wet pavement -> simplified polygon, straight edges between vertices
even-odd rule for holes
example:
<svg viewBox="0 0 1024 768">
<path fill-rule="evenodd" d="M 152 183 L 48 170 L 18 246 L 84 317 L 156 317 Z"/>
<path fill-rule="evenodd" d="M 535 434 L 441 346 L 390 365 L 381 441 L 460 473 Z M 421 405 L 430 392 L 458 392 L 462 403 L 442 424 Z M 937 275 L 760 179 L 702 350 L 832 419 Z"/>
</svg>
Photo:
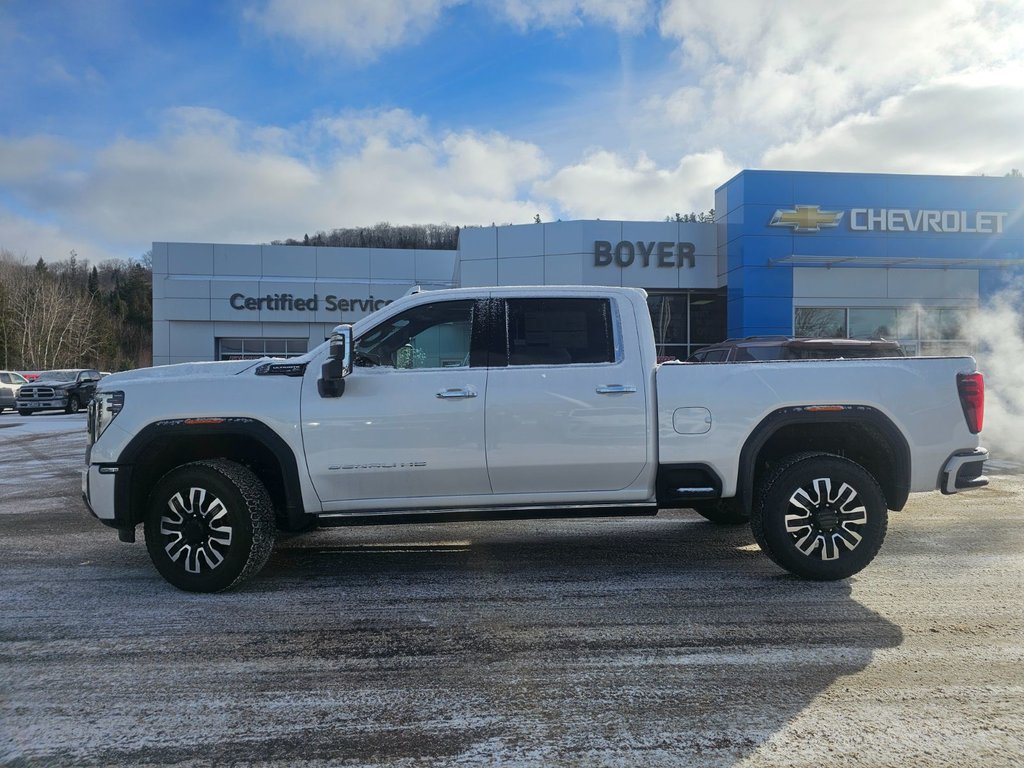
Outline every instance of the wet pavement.
<svg viewBox="0 0 1024 768">
<path fill-rule="evenodd" d="M 761 555 L 747 529 L 718 529 L 687 510 L 631 519 L 473 523 L 333 529 L 282 540 L 266 568 L 237 592 L 208 596 L 179 593 L 155 574 L 142 543 L 127 545 L 88 515 L 79 499 L 79 468 L 85 447 L 84 416 L 0 414 L 0 765 L 325 765 L 422 766 L 470 765 L 817 766 L 1016 766 L 1024 760 L 1024 479 L 1012 461 L 998 466 L 991 487 L 957 497 L 914 495 L 906 511 L 892 514 L 888 538 L 874 564 L 848 582 L 819 584 L 794 580 Z"/>
</svg>

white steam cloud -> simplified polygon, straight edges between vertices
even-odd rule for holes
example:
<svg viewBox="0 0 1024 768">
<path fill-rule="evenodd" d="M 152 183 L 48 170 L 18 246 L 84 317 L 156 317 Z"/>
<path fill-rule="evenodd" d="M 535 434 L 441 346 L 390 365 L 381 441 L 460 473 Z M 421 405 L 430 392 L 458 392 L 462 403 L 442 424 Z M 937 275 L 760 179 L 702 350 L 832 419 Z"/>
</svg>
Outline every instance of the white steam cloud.
<svg viewBox="0 0 1024 768">
<path fill-rule="evenodd" d="M 1000 293 L 992 301 L 983 306 L 971 322 L 970 334 L 978 343 L 977 357 L 979 368 L 985 375 L 986 393 L 984 427 L 981 442 L 993 453 L 993 458 L 1015 461 L 1024 461 L 1024 280 Z"/>
</svg>

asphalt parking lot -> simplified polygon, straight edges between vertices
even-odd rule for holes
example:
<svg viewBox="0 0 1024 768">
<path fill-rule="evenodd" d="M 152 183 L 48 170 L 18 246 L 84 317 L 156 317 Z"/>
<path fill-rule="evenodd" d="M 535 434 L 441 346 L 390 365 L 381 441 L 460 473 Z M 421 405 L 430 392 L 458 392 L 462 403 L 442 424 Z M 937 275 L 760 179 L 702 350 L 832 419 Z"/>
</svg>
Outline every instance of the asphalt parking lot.
<svg viewBox="0 0 1024 768">
<path fill-rule="evenodd" d="M 874 564 L 848 582 L 819 584 L 796 581 L 763 558 L 746 529 L 718 529 L 685 510 L 647 518 L 594 521 L 543 521 L 376 527 L 322 531 L 280 542 L 267 568 L 237 592 L 211 596 L 182 594 L 163 582 L 150 565 L 143 544 L 126 545 L 88 515 L 79 498 L 79 469 L 85 445 L 84 416 L 0 414 L 0 763 L 11 766 L 302 765 L 439 766 L 443 765 L 846 766 L 1020 766 L 1024 760 L 1024 478 L 1010 462 L 998 464 L 991 487 L 959 497 L 920 495 L 891 519 L 889 536 Z"/>
</svg>

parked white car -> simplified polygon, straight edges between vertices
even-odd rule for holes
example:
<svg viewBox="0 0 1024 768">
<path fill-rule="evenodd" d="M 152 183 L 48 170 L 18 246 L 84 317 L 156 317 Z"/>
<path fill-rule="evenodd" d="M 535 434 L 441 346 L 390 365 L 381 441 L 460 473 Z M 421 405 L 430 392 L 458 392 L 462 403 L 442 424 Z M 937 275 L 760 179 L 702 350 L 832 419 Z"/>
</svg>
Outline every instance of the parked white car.
<svg viewBox="0 0 1024 768">
<path fill-rule="evenodd" d="M 276 532 L 364 522 L 657 513 L 659 508 L 692 507 L 717 523 L 749 522 L 759 546 L 780 566 L 805 578 L 844 579 L 869 564 L 883 543 L 889 511 L 902 509 L 911 491 L 954 492 L 987 484 L 982 471 L 987 452 L 978 446 L 983 412 L 983 380 L 970 357 L 750 362 L 727 365 L 659 364 L 644 291 L 624 288 L 548 287 L 459 289 L 409 295 L 351 326 L 339 326 L 331 341 L 296 359 L 187 364 L 127 372 L 104 378 L 91 405 L 83 493 L 91 512 L 130 542 L 141 523 L 152 562 L 179 589 L 210 592 L 231 587 L 259 570 L 269 555 Z"/>
<path fill-rule="evenodd" d="M 16 399 L 21 386 L 29 383 L 27 379 L 17 372 L 0 370 L 0 414 L 7 408 L 15 408 Z"/>
</svg>

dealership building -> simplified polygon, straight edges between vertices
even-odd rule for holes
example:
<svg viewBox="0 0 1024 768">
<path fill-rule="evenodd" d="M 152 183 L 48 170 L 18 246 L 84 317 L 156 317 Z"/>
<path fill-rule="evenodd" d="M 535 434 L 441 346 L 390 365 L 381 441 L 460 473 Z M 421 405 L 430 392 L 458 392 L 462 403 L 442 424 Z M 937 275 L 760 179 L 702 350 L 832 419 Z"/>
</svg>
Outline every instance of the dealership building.
<svg viewBox="0 0 1024 768">
<path fill-rule="evenodd" d="M 520 285 L 632 286 L 646 289 L 660 354 L 684 358 L 700 347 L 731 337 L 771 334 L 898 339 L 911 354 L 960 354 L 974 351 L 966 321 L 975 310 L 1024 273 L 1024 179 L 1012 177 L 956 177 L 744 170 L 715 191 L 715 222 L 659 222 L 587 220 L 461 229 L 457 250 L 386 249 L 159 242 L 153 244 L 153 364 L 300 354 L 322 342 L 336 324 L 360 319 L 418 286 L 423 289 Z"/>
</svg>

